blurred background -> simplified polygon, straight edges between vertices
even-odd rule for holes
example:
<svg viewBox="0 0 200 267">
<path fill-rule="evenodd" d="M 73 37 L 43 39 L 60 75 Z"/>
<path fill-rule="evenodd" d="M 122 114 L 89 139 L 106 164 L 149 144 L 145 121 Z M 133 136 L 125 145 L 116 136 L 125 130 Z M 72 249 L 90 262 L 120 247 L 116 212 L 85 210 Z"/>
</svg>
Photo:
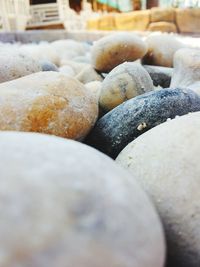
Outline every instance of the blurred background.
<svg viewBox="0 0 200 267">
<path fill-rule="evenodd" d="M 180 33 L 191 33 L 195 34 L 200 32 L 200 0 L 177 1 L 157 0 L 70 0 L 0 0 L 0 31 L 18 31 L 38 29 L 65 29 L 69 31 L 113 31 L 122 30 L 145 31 L 177 32 Z"/>
</svg>

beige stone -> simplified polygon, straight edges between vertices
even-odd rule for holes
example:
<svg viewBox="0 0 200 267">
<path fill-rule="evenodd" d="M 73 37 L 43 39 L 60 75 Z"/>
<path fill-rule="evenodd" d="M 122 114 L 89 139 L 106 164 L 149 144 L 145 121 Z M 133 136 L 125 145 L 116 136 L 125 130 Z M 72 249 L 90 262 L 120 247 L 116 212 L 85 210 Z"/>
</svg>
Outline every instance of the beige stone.
<svg viewBox="0 0 200 267">
<path fill-rule="evenodd" d="M 93 126 L 96 121 L 98 114 L 98 98 L 87 89 L 77 80 L 58 72 L 39 72 L 13 81 L 0 84 L 0 130 L 20 131 L 31 132 L 40 132 L 78 140 L 82 140 L 87 134 Z"/>
<path fill-rule="evenodd" d="M 155 23 L 150 23 L 147 30 L 150 31 L 155 31 L 166 32 L 170 33 L 171 32 L 175 33 L 177 32 L 177 28 L 175 24 L 170 22 L 153 22 Z"/>
<path fill-rule="evenodd" d="M 0 225 L 0 263 L 1 267 L 106 267 L 164 267 L 165 244 L 162 226 L 156 211 L 151 202 L 143 191 L 127 172 L 118 166 L 111 159 L 94 149 L 75 141 L 40 134 L 26 133 L 0 132 L 0 168 L 1 172 L 0 187 L 0 212 L 1 216 Z"/>
<path fill-rule="evenodd" d="M 200 33 L 200 8 L 196 9 L 177 9 L 176 12 L 176 21 L 178 29 L 181 33 Z"/>
<path fill-rule="evenodd" d="M 150 21 L 150 12 L 149 10 L 146 10 L 142 11 L 136 11 L 127 13 L 119 14 L 115 15 L 115 20 L 116 30 L 130 30 L 145 31 Z"/>
<path fill-rule="evenodd" d="M 150 21 L 153 22 L 158 22 L 162 21 L 169 22 L 175 22 L 175 9 L 171 8 L 152 8 L 151 11 Z"/>
<path fill-rule="evenodd" d="M 154 90 L 153 83 L 150 76 L 146 70 L 140 64 L 133 62 L 127 62 L 119 65 L 115 68 L 107 75 L 102 84 L 102 88 L 99 102 L 101 107 L 104 111 L 108 111 L 128 100 L 142 94 Z"/>
<path fill-rule="evenodd" d="M 103 79 L 100 74 L 98 74 L 94 68 L 90 65 L 88 66 L 87 66 L 76 76 L 76 80 L 77 79 L 84 84 L 94 81 L 103 81 Z"/>
<path fill-rule="evenodd" d="M 172 78 L 170 87 L 173 88 L 187 88 L 191 89 L 197 93 L 200 94 L 200 49 L 184 48 L 177 51 L 174 56 L 174 70 Z"/>
<path fill-rule="evenodd" d="M 147 46 L 144 41 L 140 37 L 133 33 L 116 33 L 106 36 L 95 42 L 91 51 L 92 53 L 91 58 L 92 56 L 92 63 L 95 69 L 102 72 L 108 72 L 118 65 L 124 62 L 129 61 L 134 61 L 142 57 L 146 54 L 147 50 Z"/>
<path fill-rule="evenodd" d="M 144 58 L 143 59 L 143 63 L 149 65 L 161 66 L 166 67 L 172 67 L 173 65 L 173 59 L 175 52 L 184 46 L 175 36 L 168 34 L 161 34 L 157 35 L 150 35 L 146 40 L 148 47 L 148 51 Z"/>
</svg>

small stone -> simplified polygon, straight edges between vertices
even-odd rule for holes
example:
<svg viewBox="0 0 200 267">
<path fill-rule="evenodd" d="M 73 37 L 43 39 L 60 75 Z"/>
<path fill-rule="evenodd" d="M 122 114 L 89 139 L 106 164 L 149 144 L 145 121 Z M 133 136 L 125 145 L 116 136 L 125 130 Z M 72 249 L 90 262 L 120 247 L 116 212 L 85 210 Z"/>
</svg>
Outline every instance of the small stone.
<svg viewBox="0 0 200 267">
<path fill-rule="evenodd" d="M 82 70 L 76 77 L 78 80 L 84 84 L 87 83 L 94 81 L 103 81 L 103 79 L 100 74 L 98 74 L 94 68 L 90 65 L 82 69 Z"/>
<path fill-rule="evenodd" d="M 92 61 L 94 68 L 99 71 L 104 72 L 108 72 L 118 65 L 127 61 L 134 61 L 141 58 L 145 55 L 147 51 L 147 47 L 143 40 L 135 34 L 131 33 L 115 33 L 102 38 L 94 43 L 91 53 Z"/>
<path fill-rule="evenodd" d="M 102 84 L 102 88 L 100 98 L 100 106 L 104 111 L 108 111 L 114 108 L 119 105 L 125 101 L 134 97 L 153 90 L 154 89 L 152 80 L 148 73 L 141 64 L 136 63 L 132 62 L 127 62 L 122 64 L 121 64 L 116 67 L 107 75 Z"/>
<path fill-rule="evenodd" d="M 42 67 L 42 71 L 53 71 L 58 72 L 59 70 L 57 66 L 51 62 L 49 61 L 40 61 L 41 67 Z"/>
<path fill-rule="evenodd" d="M 171 35 L 167 34 L 161 34 L 157 35 L 150 35 L 146 40 L 148 47 L 148 51 L 144 58 L 143 59 L 143 63 L 147 65 L 151 65 L 167 67 L 173 67 L 173 59 L 175 52 L 181 48 L 185 47 L 184 46 L 177 38 Z"/>
<path fill-rule="evenodd" d="M 172 76 L 173 72 L 173 68 L 162 67 L 156 66 L 147 65 L 143 65 L 143 66 L 149 74 L 151 78 L 153 81 L 154 86 L 159 87 L 157 86 L 161 86 L 163 88 L 169 88 L 170 86 Z"/>
</svg>

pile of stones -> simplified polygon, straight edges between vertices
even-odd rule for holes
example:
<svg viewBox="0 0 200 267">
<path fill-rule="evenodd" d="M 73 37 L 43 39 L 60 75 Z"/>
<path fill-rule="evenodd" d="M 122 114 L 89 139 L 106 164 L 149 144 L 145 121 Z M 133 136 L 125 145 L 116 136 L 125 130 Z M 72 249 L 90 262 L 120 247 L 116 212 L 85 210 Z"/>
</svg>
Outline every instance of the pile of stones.
<svg viewBox="0 0 200 267">
<path fill-rule="evenodd" d="M 106 267 L 200 267 L 200 261 L 200 199 L 200 166 L 198 160 L 200 156 L 200 49 L 186 44 L 172 35 L 152 35 L 142 39 L 134 33 L 115 33 L 102 38 L 94 43 L 80 42 L 72 40 L 59 40 L 51 43 L 43 42 L 36 44 L 0 44 L 0 166 L 1 170 L 0 187 L 0 210 L 1 214 L 0 227 L 0 266 L 15 267 Z"/>
</svg>

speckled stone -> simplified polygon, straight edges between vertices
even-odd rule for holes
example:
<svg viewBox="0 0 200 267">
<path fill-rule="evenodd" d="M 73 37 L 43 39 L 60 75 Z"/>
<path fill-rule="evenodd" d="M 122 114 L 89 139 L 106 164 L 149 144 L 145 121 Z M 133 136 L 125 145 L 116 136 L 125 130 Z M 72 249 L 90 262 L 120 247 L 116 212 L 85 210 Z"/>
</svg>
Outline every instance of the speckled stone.
<svg viewBox="0 0 200 267">
<path fill-rule="evenodd" d="M 199 162 L 200 154 L 200 141 L 199 137 L 200 127 L 200 112 L 195 112 L 174 119 L 164 123 L 147 132 L 129 144 L 120 154 L 117 158 L 117 163 L 129 171 L 132 175 L 133 180 L 138 181 L 143 188 L 148 194 L 159 212 L 164 227 L 168 251 L 166 267 L 200 267 L 200 229 L 199 225 L 200 219 L 200 194 L 199 190 L 200 184 L 200 166 Z"/>
<path fill-rule="evenodd" d="M 173 118 L 178 115 L 180 116 L 191 112 L 200 111 L 200 98 L 197 94 L 190 90 L 172 89 L 162 89 L 160 90 L 151 92 L 138 96 L 123 103 L 102 117 L 98 122 L 90 134 L 87 138 L 86 143 L 96 148 L 113 158 L 115 158 L 124 147 L 140 135 L 152 128 L 164 122 L 169 118 Z"/>
<path fill-rule="evenodd" d="M 53 136 L 29 133 L 11 132 L 0 131 L 0 167 L 1 171 L 0 188 L 0 212 L 1 216 L 0 225 L 0 267 L 7 267 L 132 267 L 163 267 L 165 255 L 165 242 L 161 223 L 154 207 L 146 195 L 128 173 L 117 165 L 114 161 L 95 150 L 78 142 Z"/>
<path fill-rule="evenodd" d="M 119 65 L 112 70 L 106 77 L 102 83 L 102 88 L 99 103 L 101 108 L 106 112 L 114 108 L 124 102 L 130 99 L 147 92 L 154 90 L 153 82 L 150 76 L 146 70 L 145 70 L 141 64 L 133 62 L 126 62 Z"/>
<path fill-rule="evenodd" d="M 153 81 L 154 86 L 160 86 L 164 88 L 169 88 L 170 86 L 173 70 L 173 68 L 163 67 L 155 66 L 145 65 L 143 66 L 149 74 L 151 78 Z"/>
</svg>

